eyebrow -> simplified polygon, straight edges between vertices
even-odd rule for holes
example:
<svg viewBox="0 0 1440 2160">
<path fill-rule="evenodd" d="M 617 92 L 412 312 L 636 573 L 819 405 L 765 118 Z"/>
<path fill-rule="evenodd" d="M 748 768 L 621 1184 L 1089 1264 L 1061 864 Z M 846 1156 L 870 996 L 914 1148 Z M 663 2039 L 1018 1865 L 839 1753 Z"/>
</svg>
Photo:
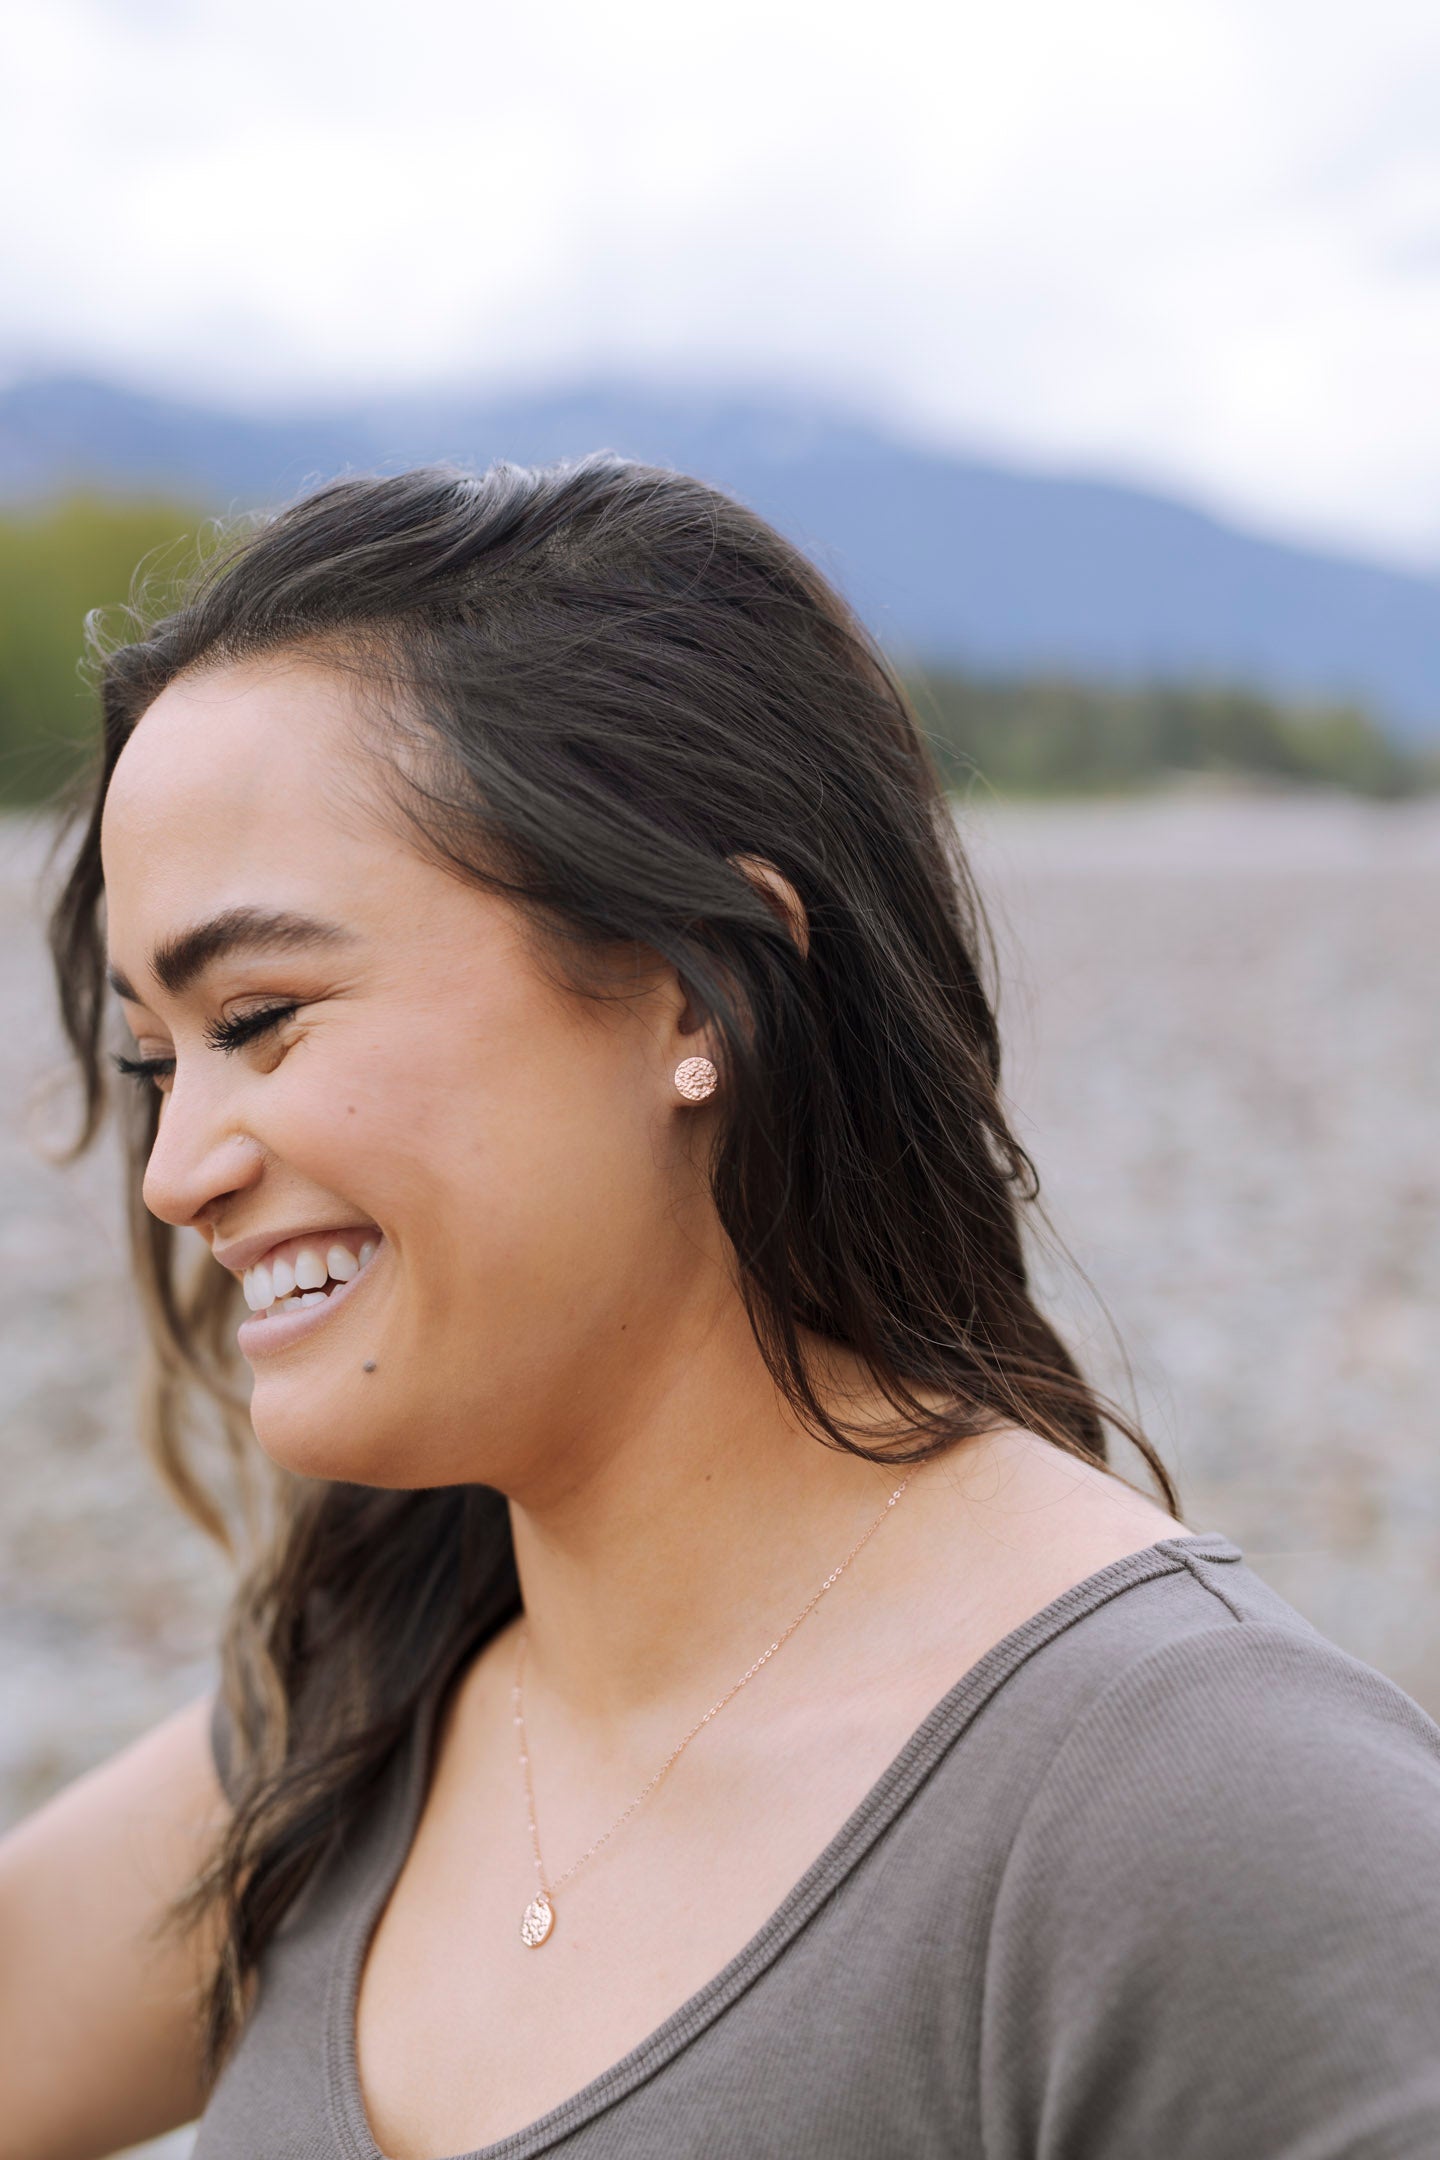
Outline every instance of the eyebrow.
<svg viewBox="0 0 1440 2160">
<path fill-rule="evenodd" d="M 294 911 L 237 906 L 180 931 L 159 943 L 151 955 L 150 970 L 156 982 L 171 996 L 179 999 L 220 958 L 250 951 L 297 951 L 323 945 L 356 942 L 356 933 L 336 923 Z M 107 983 L 122 999 L 134 1003 L 143 1002 L 124 975 L 113 965 L 107 967 Z"/>
</svg>

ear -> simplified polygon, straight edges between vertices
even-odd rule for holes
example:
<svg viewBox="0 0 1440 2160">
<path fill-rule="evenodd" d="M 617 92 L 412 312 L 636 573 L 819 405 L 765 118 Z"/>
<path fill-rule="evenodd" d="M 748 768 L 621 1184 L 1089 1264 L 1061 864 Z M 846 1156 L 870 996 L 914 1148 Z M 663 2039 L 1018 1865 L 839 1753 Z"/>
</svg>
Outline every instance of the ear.
<svg viewBox="0 0 1440 2160">
<path fill-rule="evenodd" d="M 807 912 L 793 885 L 765 858 L 744 854 L 735 854 L 726 857 L 747 879 L 771 908 L 791 936 L 803 958 L 808 957 L 809 931 Z"/>
<path fill-rule="evenodd" d="M 746 854 L 732 854 L 726 858 L 747 880 L 766 903 L 792 938 L 803 958 L 808 957 L 810 934 L 807 912 L 795 888 L 774 865 L 764 858 Z M 704 1023 L 687 998 L 682 1001 L 676 1023 L 681 1037 L 703 1031 Z M 693 1047 L 681 1054 L 693 1054 Z"/>
</svg>

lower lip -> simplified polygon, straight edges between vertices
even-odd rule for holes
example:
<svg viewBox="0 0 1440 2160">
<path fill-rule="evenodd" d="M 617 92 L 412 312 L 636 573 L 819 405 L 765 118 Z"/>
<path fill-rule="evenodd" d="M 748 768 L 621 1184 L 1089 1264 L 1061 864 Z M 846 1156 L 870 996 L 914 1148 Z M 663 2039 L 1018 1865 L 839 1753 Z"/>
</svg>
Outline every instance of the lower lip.
<svg viewBox="0 0 1440 2160">
<path fill-rule="evenodd" d="M 239 1324 L 236 1336 L 237 1347 L 247 1359 L 269 1355 L 316 1331 L 329 1321 L 337 1308 L 349 1302 L 368 1281 L 386 1248 L 382 1235 L 370 1260 L 351 1281 L 335 1285 L 322 1304 L 303 1306 L 271 1317 L 264 1313 L 253 1314 Z"/>
</svg>

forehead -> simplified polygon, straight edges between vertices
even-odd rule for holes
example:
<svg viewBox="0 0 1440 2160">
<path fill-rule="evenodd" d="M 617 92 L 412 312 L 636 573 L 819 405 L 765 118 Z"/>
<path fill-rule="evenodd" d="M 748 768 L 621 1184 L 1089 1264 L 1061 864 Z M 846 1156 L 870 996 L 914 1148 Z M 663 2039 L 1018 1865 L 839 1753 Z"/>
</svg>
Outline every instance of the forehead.
<svg viewBox="0 0 1440 2160">
<path fill-rule="evenodd" d="M 101 850 L 108 891 L 121 899 L 128 879 L 142 869 L 147 880 L 208 866 L 213 876 L 219 860 L 327 856 L 351 851 L 356 844 L 355 781 L 361 766 L 362 719 L 352 684 L 320 665 L 288 656 L 210 670 L 172 682 L 144 713 L 116 763 L 102 817 Z"/>
<path fill-rule="evenodd" d="M 323 916 L 371 939 L 408 924 L 434 936 L 436 899 L 421 861 L 374 812 L 379 770 L 361 748 L 365 717 L 345 676 L 288 657 L 218 669 L 172 682 L 144 713 L 116 763 L 102 817 L 101 850 L 110 963 L 148 1002 L 150 955 L 193 926 L 241 909 Z"/>
<path fill-rule="evenodd" d="M 389 795 L 383 740 L 374 756 L 376 714 L 348 674 L 288 655 L 211 670 L 171 683 L 144 713 L 116 763 L 102 817 L 101 849 L 110 960 L 145 997 L 151 954 L 191 927 L 240 909 L 325 917 L 389 953 L 398 971 L 434 964 L 490 965 L 514 945 L 520 927 L 501 898 L 429 862 L 409 837 Z"/>
</svg>

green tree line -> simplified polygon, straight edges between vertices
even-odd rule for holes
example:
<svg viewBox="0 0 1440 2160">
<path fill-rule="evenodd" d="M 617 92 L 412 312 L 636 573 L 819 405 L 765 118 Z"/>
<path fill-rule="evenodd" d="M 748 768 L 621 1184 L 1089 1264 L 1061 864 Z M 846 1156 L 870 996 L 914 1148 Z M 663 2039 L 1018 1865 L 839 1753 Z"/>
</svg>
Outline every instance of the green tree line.
<svg viewBox="0 0 1440 2160">
<path fill-rule="evenodd" d="M 13 808 L 43 804 L 84 758 L 99 737 L 99 713 L 85 637 L 86 616 L 93 610 L 118 612 L 144 584 L 158 593 L 194 564 L 206 515 L 164 499 L 117 499 L 78 494 L 0 516 L 0 805 Z"/>
<path fill-rule="evenodd" d="M 1326 785 L 1373 797 L 1396 797 L 1440 787 L 1440 749 L 1406 752 L 1359 706 L 1343 703 L 1283 704 L 1240 686 L 1195 682 L 1113 687 L 1058 675 L 1011 680 L 934 670 L 911 672 L 906 683 L 949 785 L 965 792 L 979 786 L 1009 797 L 1136 793 L 1194 773 L 1282 785 Z M 98 714 L 86 651 L 85 620 L 92 609 L 121 628 L 120 608 L 135 597 L 162 600 L 192 566 L 215 530 L 206 512 L 166 499 L 124 499 L 76 493 L 44 505 L 0 516 L 0 806 L 29 807 L 46 802 L 96 741 Z"/>
<path fill-rule="evenodd" d="M 1353 702 L 1282 703 L 1236 684 L 1155 682 L 1132 687 L 1085 682 L 1058 675 L 1005 681 L 934 673 L 910 679 L 912 699 L 950 785 L 965 791 L 979 785 L 1017 796 L 1101 795 L 1133 792 L 1197 775 L 1278 786 L 1326 786 L 1376 798 L 1410 795 L 1440 787 L 1440 745 L 1414 752 L 1395 743 L 1373 717 Z"/>
</svg>

